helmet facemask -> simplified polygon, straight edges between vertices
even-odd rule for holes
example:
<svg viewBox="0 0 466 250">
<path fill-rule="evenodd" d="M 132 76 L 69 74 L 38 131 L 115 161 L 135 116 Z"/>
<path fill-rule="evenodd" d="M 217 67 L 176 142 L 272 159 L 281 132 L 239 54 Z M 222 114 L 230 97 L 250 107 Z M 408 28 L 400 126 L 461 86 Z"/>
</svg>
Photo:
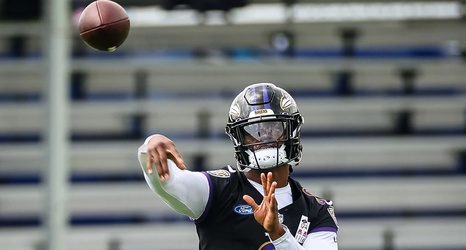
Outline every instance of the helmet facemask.
<svg viewBox="0 0 466 250">
<path fill-rule="evenodd" d="M 297 165 L 301 157 L 301 146 L 299 142 L 299 124 L 295 121 L 295 117 L 291 115 L 267 115 L 241 121 L 236 124 L 232 124 L 229 135 L 234 143 L 235 149 L 235 154 L 238 161 L 238 169 L 241 171 L 247 171 L 251 169 L 269 169 L 281 166 L 286 164 Z"/>
</svg>

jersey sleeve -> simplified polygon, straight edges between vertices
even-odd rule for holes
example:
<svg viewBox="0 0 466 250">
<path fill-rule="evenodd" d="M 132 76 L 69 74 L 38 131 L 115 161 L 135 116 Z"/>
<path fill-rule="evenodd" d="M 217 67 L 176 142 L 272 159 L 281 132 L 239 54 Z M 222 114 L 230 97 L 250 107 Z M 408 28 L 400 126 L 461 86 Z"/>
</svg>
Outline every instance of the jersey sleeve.
<svg viewBox="0 0 466 250">
<path fill-rule="evenodd" d="M 316 215 L 317 220 L 315 221 L 313 225 L 310 229 L 309 233 L 319 232 L 326 231 L 335 232 L 335 234 L 338 230 L 338 225 L 334 207 L 333 202 L 319 198 L 316 197 L 316 200 L 320 207 L 317 211 L 317 217 Z"/>
<path fill-rule="evenodd" d="M 315 204 L 316 210 L 316 219 L 312 226 L 309 229 L 308 236 L 302 246 L 306 249 L 336 250 L 338 250 L 337 240 L 338 224 L 335 213 L 333 202 L 318 197 L 314 197 L 316 202 Z"/>
</svg>

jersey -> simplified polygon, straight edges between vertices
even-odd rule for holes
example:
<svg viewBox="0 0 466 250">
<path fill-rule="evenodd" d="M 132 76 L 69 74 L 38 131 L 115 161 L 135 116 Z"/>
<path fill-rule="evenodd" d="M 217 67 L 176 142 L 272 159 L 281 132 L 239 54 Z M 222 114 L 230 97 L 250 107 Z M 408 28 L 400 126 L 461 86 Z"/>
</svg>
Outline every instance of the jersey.
<svg viewBox="0 0 466 250">
<path fill-rule="evenodd" d="M 210 197 L 205 211 L 201 217 L 195 221 L 199 240 L 199 250 L 235 250 L 239 249 L 246 250 L 270 250 L 274 249 L 264 228 L 255 220 L 252 207 L 243 200 L 243 195 L 249 194 L 259 205 L 264 197 L 251 184 L 243 173 L 229 168 L 203 172 L 209 181 L 210 189 Z M 293 203 L 279 210 L 279 219 L 281 224 L 285 225 L 301 245 L 309 233 L 320 231 L 328 231 L 337 232 L 338 228 L 336 219 L 334 215 L 332 203 L 314 196 L 308 192 L 294 178 L 288 178 L 292 191 Z"/>
</svg>

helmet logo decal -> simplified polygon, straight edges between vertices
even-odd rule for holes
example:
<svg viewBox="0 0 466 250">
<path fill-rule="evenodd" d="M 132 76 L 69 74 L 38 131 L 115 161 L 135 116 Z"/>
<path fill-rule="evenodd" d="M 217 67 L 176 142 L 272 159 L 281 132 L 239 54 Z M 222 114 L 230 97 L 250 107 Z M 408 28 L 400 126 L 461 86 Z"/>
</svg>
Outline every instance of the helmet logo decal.
<svg viewBox="0 0 466 250">
<path fill-rule="evenodd" d="M 280 101 L 280 107 L 282 110 L 286 110 L 294 106 L 295 106 L 295 104 L 293 100 L 285 96 L 282 96 L 281 100 Z"/>
<path fill-rule="evenodd" d="M 232 120 L 234 120 L 240 116 L 241 110 L 241 109 L 238 103 L 235 103 L 237 104 L 231 106 L 229 113 L 230 116 Z"/>
</svg>

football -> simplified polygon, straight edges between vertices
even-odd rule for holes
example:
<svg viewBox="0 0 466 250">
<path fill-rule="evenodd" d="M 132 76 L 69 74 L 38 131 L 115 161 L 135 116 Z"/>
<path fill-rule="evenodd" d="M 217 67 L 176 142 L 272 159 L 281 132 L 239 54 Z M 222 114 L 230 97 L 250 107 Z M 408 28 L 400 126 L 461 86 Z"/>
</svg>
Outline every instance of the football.
<svg viewBox="0 0 466 250">
<path fill-rule="evenodd" d="M 78 25 L 80 35 L 85 43 L 92 48 L 102 51 L 107 51 L 111 52 L 115 50 L 124 43 L 128 36 L 130 28 L 130 20 L 126 11 L 122 6 L 115 2 L 110 0 L 98 0 L 91 3 L 84 9 L 79 18 Z"/>
</svg>

